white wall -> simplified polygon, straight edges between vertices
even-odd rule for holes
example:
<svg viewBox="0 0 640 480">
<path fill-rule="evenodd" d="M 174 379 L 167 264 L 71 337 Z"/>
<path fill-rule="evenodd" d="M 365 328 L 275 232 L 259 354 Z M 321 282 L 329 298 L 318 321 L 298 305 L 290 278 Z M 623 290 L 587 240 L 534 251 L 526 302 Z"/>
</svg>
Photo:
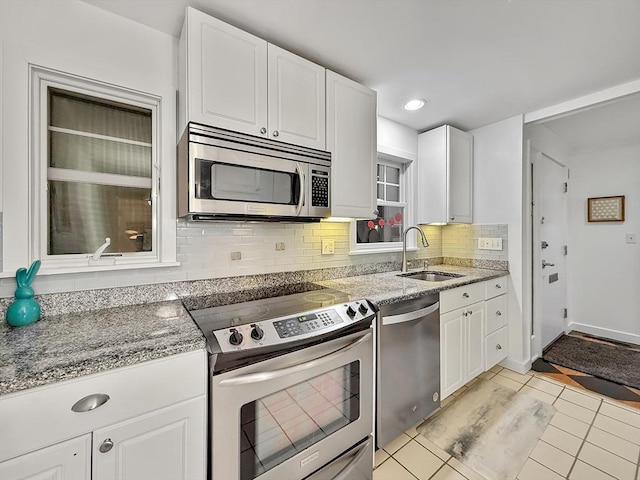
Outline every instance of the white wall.
<svg viewBox="0 0 640 480">
<path fill-rule="evenodd" d="M 418 143 L 418 134 L 416 130 L 380 116 L 377 116 L 377 148 L 379 153 L 413 161 L 417 159 Z"/>
<path fill-rule="evenodd" d="M 474 204 L 473 219 L 474 223 L 489 224 L 508 224 L 508 257 L 511 282 L 509 292 L 509 356 L 505 364 L 520 371 L 528 369 L 529 351 L 530 320 L 523 312 L 523 159 L 523 122 L 521 115 L 470 131 L 474 138 Z"/>
<path fill-rule="evenodd" d="M 577 154 L 570 157 L 569 219 L 568 298 L 570 328 L 601 336 L 640 344 L 640 243 L 626 244 L 625 234 L 629 233 L 640 234 L 640 145 L 632 145 L 609 149 Z M 625 195 L 626 210 L 624 222 L 587 223 L 587 197 Z"/>
</svg>

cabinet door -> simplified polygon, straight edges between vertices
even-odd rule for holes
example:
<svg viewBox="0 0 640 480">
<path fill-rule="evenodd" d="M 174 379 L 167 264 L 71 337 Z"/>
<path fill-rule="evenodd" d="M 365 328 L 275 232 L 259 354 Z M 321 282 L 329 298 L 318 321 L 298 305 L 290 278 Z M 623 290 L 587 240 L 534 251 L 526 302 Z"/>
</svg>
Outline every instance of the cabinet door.
<svg viewBox="0 0 640 480">
<path fill-rule="evenodd" d="M 331 194 L 332 216 L 345 217 L 370 218 L 376 208 L 375 176 L 376 158 L 376 92 L 333 72 L 327 70 L 327 148 L 332 154 L 332 187 Z"/>
<path fill-rule="evenodd" d="M 325 68 L 273 45 L 268 44 L 268 98 L 269 136 L 285 142 L 323 150 L 325 149 Z"/>
<path fill-rule="evenodd" d="M 206 428 L 206 398 L 203 396 L 120 423 L 94 432 L 93 453 L 93 478 L 104 480 L 151 479 L 163 479 L 181 480 L 205 478 Z"/>
<path fill-rule="evenodd" d="M 464 337 L 464 322 L 466 318 L 463 314 L 465 309 L 461 309 L 441 315 L 440 320 L 440 340 L 441 358 L 440 362 L 441 368 L 441 400 L 445 398 L 462 386 L 465 382 L 464 361 L 464 350 L 465 346 Z"/>
<path fill-rule="evenodd" d="M 447 127 L 448 160 L 447 169 L 448 184 L 447 207 L 448 216 L 447 223 L 472 223 L 473 173 L 473 136 L 452 127 Z"/>
<path fill-rule="evenodd" d="M 47 447 L 0 463 L 0 477 L 4 480 L 91 480 L 91 433 Z"/>
<path fill-rule="evenodd" d="M 484 348 L 485 342 L 484 334 L 485 312 L 485 302 L 483 301 L 464 308 L 465 314 L 465 363 L 464 372 L 465 382 L 470 380 L 484 371 Z"/>
<path fill-rule="evenodd" d="M 186 51 L 187 91 L 181 95 L 181 100 L 188 102 L 187 120 L 255 135 L 266 135 L 267 119 L 267 42 L 250 34 L 207 15 L 192 8 L 187 8 L 187 34 Z"/>
</svg>

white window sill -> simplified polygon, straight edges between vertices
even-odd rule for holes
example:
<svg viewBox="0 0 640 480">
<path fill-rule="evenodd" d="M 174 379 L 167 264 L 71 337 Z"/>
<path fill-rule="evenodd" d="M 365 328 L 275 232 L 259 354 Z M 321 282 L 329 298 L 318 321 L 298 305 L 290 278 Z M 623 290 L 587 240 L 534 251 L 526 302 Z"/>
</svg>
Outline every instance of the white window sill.
<svg viewBox="0 0 640 480">
<path fill-rule="evenodd" d="M 112 265 L 85 265 L 69 266 L 52 268 L 42 267 L 37 274 L 38 276 L 45 275 L 68 274 L 79 273 L 88 273 L 106 271 L 112 271 L 138 269 L 156 268 L 175 267 L 180 266 L 180 262 L 161 262 L 157 263 L 136 263 Z M 15 272 L 0 272 L 0 278 L 8 278 L 15 277 Z"/>
<path fill-rule="evenodd" d="M 388 247 L 390 248 L 364 249 L 353 250 L 349 252 L 349 255 L 359 255 L 369 254 L 392 253 L 402 253 L 402 247 Z M 408 252 L 416 251 L 419 249 L 416 247 L 407 247 L 406 250 Z"/>
</svg>

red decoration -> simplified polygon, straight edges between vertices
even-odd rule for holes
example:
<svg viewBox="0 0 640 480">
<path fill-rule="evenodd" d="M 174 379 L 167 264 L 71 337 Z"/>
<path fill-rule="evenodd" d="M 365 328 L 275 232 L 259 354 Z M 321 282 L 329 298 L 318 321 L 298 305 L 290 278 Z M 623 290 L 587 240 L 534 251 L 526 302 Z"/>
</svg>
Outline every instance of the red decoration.
<svg viewBox="0 0 640 480">
<path fill-rule="evenodd" d="M 379 219 L 378 223 L 380 226 L 384 226 L 385 224 L 385 220 L 383 219 Z"/>
<path fill-rule="evenodd" d="M 370 221 L 368 221 L 367 225 L 370 229 L 374 228 L 374 223 L 371 219 Z"/>
<path fill-rule="evenodd" d="M 403 221 L 402 220 L 402 215 L 403 214 L 400 213 L 396 214 L 395 219 L 399 222 Z"/>
<path fill-rule="evenodd" d="M 394 218 L 391 218 L 389 221 L 390 225 L 392 226 L 396 224 L 396 222 Z"/>
</svg>

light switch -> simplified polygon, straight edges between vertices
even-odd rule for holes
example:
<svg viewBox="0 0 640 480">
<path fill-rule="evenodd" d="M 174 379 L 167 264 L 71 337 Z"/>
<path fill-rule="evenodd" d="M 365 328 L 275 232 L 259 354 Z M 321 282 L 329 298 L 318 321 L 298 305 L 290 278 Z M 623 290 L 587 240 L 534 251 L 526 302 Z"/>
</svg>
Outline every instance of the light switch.
<svg viewBox="0 0 640 480">
<path fill-rule="evenodd" d="M 636 244 L 636 234 L 634 233 L 629 233 L 627 234 L 626 235 L 626 243 L 629 244 Z"/>
<path fill-rule="evenodd" d="M 333 239 L 322 239 L 321 245 L 322 251 L 322 255 L 333 254 L 334 254 L 335 246 L 335 240 Z"/>
</svg>

